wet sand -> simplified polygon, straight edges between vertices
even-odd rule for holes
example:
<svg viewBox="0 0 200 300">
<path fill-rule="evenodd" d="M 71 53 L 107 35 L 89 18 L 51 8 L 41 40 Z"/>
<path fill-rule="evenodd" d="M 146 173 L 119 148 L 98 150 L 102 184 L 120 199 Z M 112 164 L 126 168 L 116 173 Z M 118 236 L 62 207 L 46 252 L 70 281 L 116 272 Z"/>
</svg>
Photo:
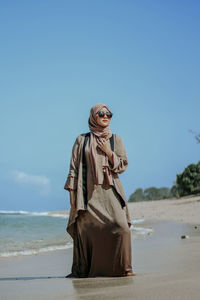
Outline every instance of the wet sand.
<svg viewBox="0 0 200 300">
<path fill-rule="evenodd" d="M 54 251 L 37 255 L 0 258 L 0 300 L 38 299 L 37 300 L 88 299 L 96 300 L 107 299 L 134 299 L 147 300 L 165 299 L 186 300 L 190 299 L 194 300 L 199 299 L 200 291 L 200 286 L 199 282 L 200 274 L 200 224 L 199 201 L 200 197 L 193 198 L 184 198 L 182 203 L 178 200 L 170 200 L 136 203 L 128 205 L 133 219 L 137 219 L 146 218 L 145 223 L 141 226 L 153 229 L 153 233 L 144 237 L 132 238 L 132 246 L 133 268 L 137 275 L 135 277 L 101 278 L 78 279 L 66 278 L 64 276 L 70 273 L 72 258 L 72 249 Z M 181 240 L 182 235 L 189 237 Z"/>
</svg>

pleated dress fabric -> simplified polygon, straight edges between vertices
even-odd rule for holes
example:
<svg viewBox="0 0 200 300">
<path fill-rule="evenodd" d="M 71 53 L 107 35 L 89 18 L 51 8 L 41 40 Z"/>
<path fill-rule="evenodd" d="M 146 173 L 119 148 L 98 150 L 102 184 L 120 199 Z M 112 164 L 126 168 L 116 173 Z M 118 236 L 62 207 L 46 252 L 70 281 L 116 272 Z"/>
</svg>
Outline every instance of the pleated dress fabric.
<svg viewBox="0 0 200 300">
<path fill-rule="evenodd" d="M 85 152 L 87 167 L 87 183 L 88 187 L 87 200 L 87 209 L 83 210 L 78 210 L 73 226 L 73 241 L 74 245 L 73 252 L 72 276 L 77 277 L 116 276 L 122 276 L 127 272 L 132 272 L 131 242 L 131 233 L 128 225 L 127 212 L 127 206 L 122 206 L 122 201 L 114 186 L 108 185 L 104 179 L 103 185 L 95 185 L 90 163 L 89 158 L 89 154 Z"/>
</svg>

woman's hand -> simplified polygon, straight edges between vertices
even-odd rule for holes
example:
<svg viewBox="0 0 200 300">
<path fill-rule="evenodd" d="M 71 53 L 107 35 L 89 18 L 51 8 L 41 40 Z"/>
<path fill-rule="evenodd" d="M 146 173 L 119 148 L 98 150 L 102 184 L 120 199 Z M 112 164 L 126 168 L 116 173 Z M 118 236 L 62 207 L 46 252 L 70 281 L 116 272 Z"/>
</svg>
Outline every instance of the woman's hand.
<svg viewBox="0 0 200 300">
<path fill-rule="evenodd" d="M 110 141 L 105 139 L 104 137 L 102 140 L 101 138 L 101 142 L 99 139 L 97 139 L 98 147 L 107 155 L 109 160 L 111 163 L 112 164 L 114 163 L 113 159 L 113 155 L 110 145 Z"/>
<path fill-rule="evenodd" d="M 110 143 L 108 139 L 107 141 L 104 137 L 102 140 L 101 138 L 101 142 L 98 138 L 97 141 L 98 145 L 101 150 L 107 154 L 111 152 Z"/>
<path fill-rule="evenodd" d="M 74 190 L 71 190 L 70 188 L 70 201 L 71 207 L 73 211 L 76 211 L 76 204 Z"/>
</svg>

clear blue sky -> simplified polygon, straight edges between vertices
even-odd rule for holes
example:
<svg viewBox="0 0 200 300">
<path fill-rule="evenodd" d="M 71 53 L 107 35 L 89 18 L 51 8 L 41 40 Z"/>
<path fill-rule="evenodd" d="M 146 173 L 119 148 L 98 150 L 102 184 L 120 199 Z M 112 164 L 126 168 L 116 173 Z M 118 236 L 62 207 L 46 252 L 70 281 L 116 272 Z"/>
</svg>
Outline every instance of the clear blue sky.
<svg viewBox="0 0 200 300">
<path fill-rule="evenodd" d="M 112 131 L 122 137 L 127 150 L 129 166 L 126 172 L 120 176 L 127 197 L 138 187 L 146 188 L 151 186 L 162 187 L 171 187 L 176 179 L 176 174 L 182 172 L 188 164 L 198 162 L 200 158 L 200 145 L 196 143 L 194 136 L 189 130 L 200 132 L 199 114 L 200 110 L 200 38 L 199 34 L 200 22 L 199 15 L 200 3 L 196 0 L 187 1 L 181 0 L 158 1 L 102 0 L 69 1 L 65 0 L 21 1 L 0 1 L 0 41 L 1 45 L 0 70 L 0 210 L 20 210 L 43 211 L 69 208 L 68 192 L 63 189 L 68 172 L 71 150 L 76 137 L 81 133 L 88 131 L 88 119 L 90 107 L 99 102 L 106 103 L 114 114 L 111 126 Z"/>
</svg>

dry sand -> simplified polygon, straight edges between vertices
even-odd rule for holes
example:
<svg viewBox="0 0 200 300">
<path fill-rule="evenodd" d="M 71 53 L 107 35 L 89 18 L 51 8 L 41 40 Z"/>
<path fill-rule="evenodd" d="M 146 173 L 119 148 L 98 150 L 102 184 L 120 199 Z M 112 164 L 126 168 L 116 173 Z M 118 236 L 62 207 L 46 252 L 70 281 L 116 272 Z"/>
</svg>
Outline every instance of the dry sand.
<svg viewBox="0 0 200 300">
<path fill-rule="evenodd" d="M 186 300 L 190 299 L 195 300 L 199 300 L 200 288 L 200 197 L 191 197 L 177 200 L 166 200 L 136 203 L 129 204 L 130 211 L 133 219 L 139 219 L 143 218 L 147 219 L 145 226 L 153 228 L 154 232 L 150 235 L 132 240 L 133 267 L 138 276 L 125 278 L 106 278 L 66 279 L 65 275 L 70 273 L 72 258 L 72 249 L 51 252 L 38 255 L 0 258 L 0 300 L 23 299 L 51 300 L 74 299 L 100 300 L 103 299 L 119 299 L 152 300 L 161 299 Z M 180 239 L 181 235 L 186 235 L 190 238 Z"/>
<path fill-rule="evenodd" d="M 131 216 L 134 219 L 142 218 L 146 219 L 169 220 L 174 220 L 182 223 L 195 224 L 195 223 L 200 224 L 200 196 L 195 197 L 183 197 L 179 199 L 174 199 L 158 200 L 132 203 L 128 203 Z"/>
</svg>

